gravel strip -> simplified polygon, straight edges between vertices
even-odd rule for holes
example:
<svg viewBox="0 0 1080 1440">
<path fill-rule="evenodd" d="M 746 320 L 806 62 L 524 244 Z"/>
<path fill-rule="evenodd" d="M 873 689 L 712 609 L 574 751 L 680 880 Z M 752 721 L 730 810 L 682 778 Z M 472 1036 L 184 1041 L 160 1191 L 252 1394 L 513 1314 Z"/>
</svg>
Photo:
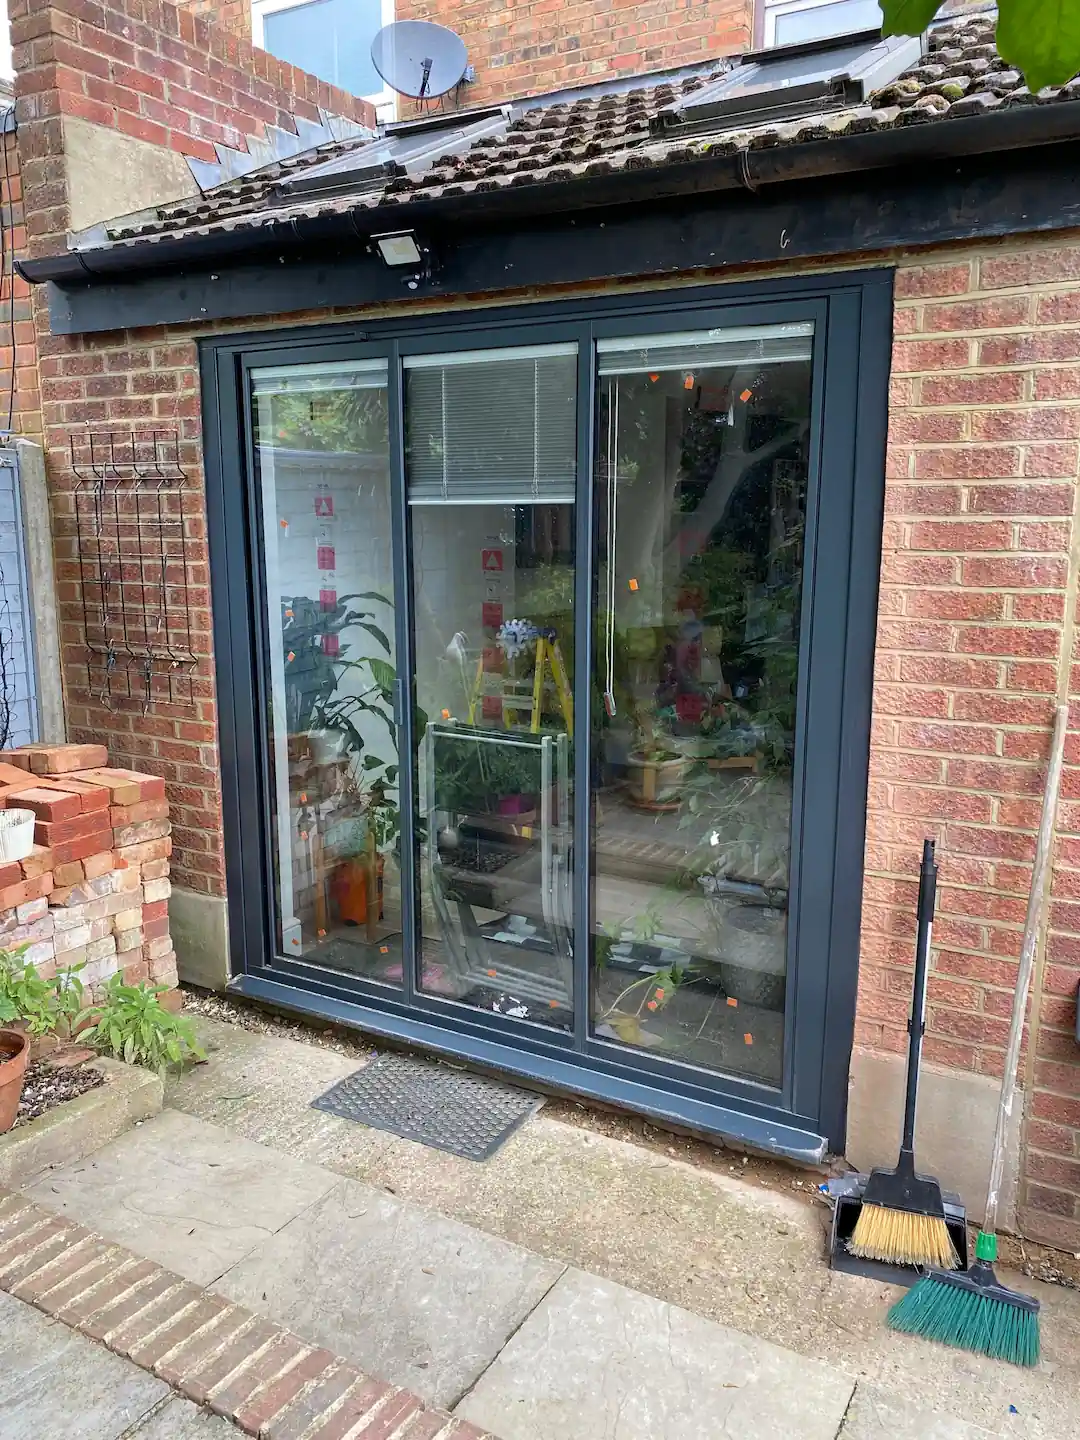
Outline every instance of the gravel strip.
<svg viewBox="0 0 1080 1440">
<path fill-rule="evenodd" d="M 27 1123 L 71 1099 L 103 1084 L 105 1077 L 100 1071 L 81 1065 L 70 1068 L 58 1068 L 45 1061 L 37 1061 L 28 1067 L 18 1110 L 13 1129 Z"/>
</svg>

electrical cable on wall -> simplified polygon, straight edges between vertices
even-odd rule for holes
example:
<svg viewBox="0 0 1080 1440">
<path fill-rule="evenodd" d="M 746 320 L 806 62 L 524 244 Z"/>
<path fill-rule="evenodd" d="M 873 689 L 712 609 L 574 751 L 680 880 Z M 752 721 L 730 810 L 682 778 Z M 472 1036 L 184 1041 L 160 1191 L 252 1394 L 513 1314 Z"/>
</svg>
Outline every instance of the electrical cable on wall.
<svg viewBox="0 0 1080 1440">
<path fill-rule="evenodd" d="M 8 147 L 8 134 L 15 134 L 14 115 L 14 106 L 9 106 L 0 119 L 0 138 L 3 154 L 3 175 L 5 203 L 0 204 L 0 282 L 5 274 L 9 275 L 8 288 L 9 328 L 10 336 L 10 373 L 9 377 L 7 415 L 5 429 L 9 434 L 12 430 L 16 376 L 16 348 L 14 290 L 15 270 L 14 222 Z"/>
</svg>

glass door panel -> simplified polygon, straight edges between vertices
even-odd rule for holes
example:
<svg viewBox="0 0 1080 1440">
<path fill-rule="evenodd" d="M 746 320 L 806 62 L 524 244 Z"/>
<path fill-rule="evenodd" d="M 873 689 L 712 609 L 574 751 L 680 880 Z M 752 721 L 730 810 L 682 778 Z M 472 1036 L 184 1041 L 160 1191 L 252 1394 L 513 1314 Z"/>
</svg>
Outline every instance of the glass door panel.
<svg viewBox="0 0 1080 1440">
<path fill-rule="evenodd" d="M 577 348 L 569 344 L 408 357 L 405 361 L 406 494 L 409 503 L 418 718 L 419 990 L 506 1017 L 564 1031 L 573 1027 L 572 939 L 570 876 L 572 798 L 574 515 Z"/>
<path fill-rule="evenodd" d="M 719 1072 L 779 1085 L 783 1077 L 790 838 L 811 389 L 811 323 L 632 337 L 599 341 L 598 538 L 593 736 L 591 1030 L 596 1036 Z"/>
<path fill-rule="evenodd" d="M 265 569 L 269 760 L 276 947 L 283 954 L 389 985 L 402 985 L 401 893 L 399 875 L 398 749 L 393 716 L 395 654 L 386 360 L 268 367 L 251 371 L 254 451 Z"/>
</svg>

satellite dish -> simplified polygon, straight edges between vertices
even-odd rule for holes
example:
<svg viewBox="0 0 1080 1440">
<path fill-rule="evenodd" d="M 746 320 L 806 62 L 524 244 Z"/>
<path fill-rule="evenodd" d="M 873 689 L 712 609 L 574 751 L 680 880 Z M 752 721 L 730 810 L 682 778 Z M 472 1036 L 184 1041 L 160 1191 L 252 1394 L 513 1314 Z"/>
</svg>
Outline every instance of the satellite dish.
<svg viewBox="0 0 1080 1440">
<path fill-rule="evenodd" d="M 467 52 L 462 39 L 452 30 L 428 21 L 404 20 L 385 26 L 376 33 L 371 48 L 371 59 L 380 77 L 396 92 L 419 99 L 435 98 L 449 92 L 462 81 L 468 66 Z"/>
</svg>

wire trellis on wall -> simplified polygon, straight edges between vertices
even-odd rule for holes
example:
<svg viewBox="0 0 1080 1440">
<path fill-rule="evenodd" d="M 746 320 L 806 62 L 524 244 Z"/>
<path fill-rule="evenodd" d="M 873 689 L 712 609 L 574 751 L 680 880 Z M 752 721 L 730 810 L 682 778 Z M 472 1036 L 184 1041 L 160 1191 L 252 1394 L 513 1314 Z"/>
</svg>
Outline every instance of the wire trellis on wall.
<svg viewBox="0 0 1080 1440">
<path fill-rule="evenodd" d="M 118 701 L 139 701 L 145 711 L 154 702 L 188 706 L 193 705 L 193 656 L 189 584 L 194 556 L 188 532 L 193 502 L 179 458 L 179 438 L 176 429 L 71 432 L 70 441 L 71 467 L 76 480 L 75 503 L 88 690 L 107 707 Z"/>
</svg>

